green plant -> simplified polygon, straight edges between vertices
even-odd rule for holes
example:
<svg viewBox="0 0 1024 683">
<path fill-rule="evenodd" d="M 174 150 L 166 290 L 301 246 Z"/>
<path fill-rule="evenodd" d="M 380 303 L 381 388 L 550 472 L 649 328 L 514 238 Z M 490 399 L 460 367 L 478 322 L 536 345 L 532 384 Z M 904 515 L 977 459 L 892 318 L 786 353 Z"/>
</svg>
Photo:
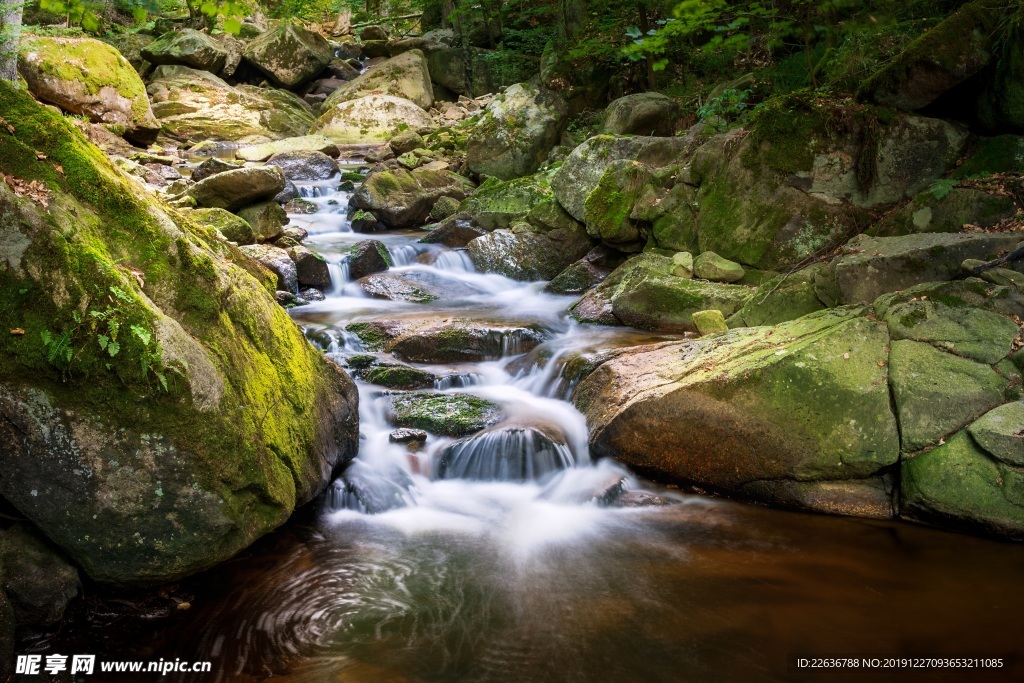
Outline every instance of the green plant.
<svg viewBox="0 0 1024 683">
<path fill-rule="evenodd" d="M 722 129 L 733 123 L 745 123 L 749 117 L 751 107 L 748 101 L 752 94 L 752 90 L 725 89 L 698 109 L 697 115 L 699 119 L 717 129 Z"/>
<path fill-rule="evenodd" d="M 945 198 L 958 183 L 958 180 L 950 179 L 939 179 L 932 183 L 928 190 L 931 195 L 937 200 L 941 200 Z"/>
</svg>

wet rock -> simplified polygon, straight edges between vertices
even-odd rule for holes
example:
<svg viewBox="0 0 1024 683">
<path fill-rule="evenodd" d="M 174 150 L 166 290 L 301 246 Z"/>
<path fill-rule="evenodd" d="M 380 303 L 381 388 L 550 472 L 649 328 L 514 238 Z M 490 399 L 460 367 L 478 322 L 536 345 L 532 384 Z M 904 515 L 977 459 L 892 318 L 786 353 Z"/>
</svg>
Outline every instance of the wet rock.
<svg viewBox="0 0 1024 683">
<path fill-rule="evenodd" d="M 287 214 L 296 214 L 309 215 L 317 212 L 319 208 L 314 202 L 301 198 L 296 198 L 288 200 L 284 205 L 283 208 Z"/>
<path fill-rule="evenodd" d="M 442 196 L 436 200 L 428 215 L 428 220 L 432 222 L 437 222 L 442 221 L 456 214 L 459 210 L 460 202 L 453 197 L 447 196 Z"/>
<path fill-rule="evenodd" d="M 248 205 L 237 212 L 238 216 L 250 224 L 256 235 L 258 241 L 263 242 L 272 241 L 282 235 L 283 227 L 289 220 L 283 208 L 274 200 Z"/>
<path fill-rule="evenodd" d="M 326 66 L 323 72 L 325 74 L 329 74 L 331 78 L 340 81 L 351 81 L 359 76 L 360 71 L 344 59 L 335 58 Z"/>
<path fill-rule="evenodd" d="M 239 159 L 252 162 L 266 161 L 276 154 L 307 151 L 314 152 L 319 152 L 333 158 L 340 156 L 340 150 L 334 142 L 322 135 L 307 135 L 296 137 L 292 137 L 265 143 L 240 148 L 235 151 L 235 156 Z"/>
<path fill-rule="evenodd" d="M 944 527 L 989 534 L 1018 540 L 1024 538 L 1024 519 L 1019 512 L 1022 501 L 1020 492 L 1024 482 L 1024 468 L 1012 466 L 992 458 L 972 440 L 967 431 L 961 431 L 934 449 L 901 461 L 901 517 Z"/>
<path fill-rule="evenodd" d="M 745 328 L 701 340 L 654 344 L 624 351 L 599 365 L 576 389 L 572 400 L 588 419 L 592 451 L 598 458 L 606 455 L 661 476 L 756 499 L 774 494 L 763 482 L 822 482 L 866 480 L 898 461 L 900 448 L 896 419 L 891 410 L 887 377 L 888 335 L 884 324 L 863 316 L 858 308 L 825 311 L 773 327 Z M 831 510 L 856 514 L 864 510 L 860 497 L 831 499 Z M 803 506 L 820 510 L 812 497 L 807 497 Z"/>
<path fill-rule="evenodd" d="M 350 277 L 354 280 L 358 280 L 368 275 L 385 271 L 393 265 L 391 258 L 386 246 L 382 242 L 375 240 L 364 240 L 353 245 L 348 255 L 349 271 Z"/>
<path fill-rule="evenodd" d="M 286 179 L 284 189 L 276 195 L 272 200 L 280 204 L 285 204 L 299 198 L 299 193 L 297 188 L 292 181 Z"/>
<path fill-rule="evenodd" d="M 310 287 L 310 288 L 301 289 L 299 293 L 299 297 L 309 302 L 324 301 L 326 298 L 323 292 L 318 289 Z"/>
<path fill-rule="evenodd" d="M 393 169 L 372 173 L 352 195 L 350 201 L 352 207 L 373 213 L 380 222 L 391 228 L 417 227 L 423 225 L 436 201 L 443 195 L 461 200 L 472 190 L 473 184 L 464 177 L 449 171 Z"/>
<path fill-rule="evenodd" d="M 604 245 L 597 245 L 582 258 L 572 264 L 550 281 L 546 287 L 547 291 L 558 294 L 580 294 L 604 281 L 625 259 L 625 255 Z"/>
<path fill-rule="evenodd" d="M 693 275 L 698 278 L 718 282 L 734 283 L 742 280 L 746 271 L 737 263 L 724 258 L 710 251 L 706 251 L 697 256 L 693 261 Z"/>
<path fill-rule="evenodd" d="M 49 626 L 59 623 L 63 618 L 68 604 L 79 594 L 81 587 L 78 573 L 61 551 L 54 547 L 33 528 L 23 523 L 19 523 L 0 533 L 0 581 L 13 606 L 17 622 L 24 625 Z"/>
<path fill-rule="evenodd" d="M 456 442 L 446 447 L 438 456 L 438 476 L 443 479 L 464 479 L 488 481 L 509 481 L 514 482 L 535 481 L 574 465 L 574 459 L 563 434 L 553 427 L 532 425 L 501 424 Z"/>
<path fill-rule="evenodd" d="M 679 117 L 679 106 L 673 99 L 660 93 L 649 92 L 629 95 L 617 99 L 610 103 L 602 118 L 601 133 L 618 135 L 629 134 L 657 137 L 665 137 L 674 135 L 677 121 Z"/>
<path fill-rule="evenodd" d="M 339 143 L 383 141 L 389 140 L 404 126 L 417 130 L 434 128 L 435 124 L 427 112 L 411 101 L 387 95 L 368 95 L 357 99 L 344 101 L 324 108 L 309 132 L 323 135 Z"/>
<path fill-rule="evenodd" d="M 296 292 L 298 284 L 296 266 L 285 250 L 269 245 L 260 244 L 258 245 L 246 245 L 238 248 L 246 255 L 254 259 L 266 267 L 277 276 L 277 289 L 292 293 Z"/>
<path fill-rule="evenodd" d="M 265 74 L 276 84 L 285 88 L 292 88 L 317 75 L 332 60 L 333 56 L 329 43 L 320 35 L 308 30 L 298 22 L 282 22 L 276 29 L 263 33 L 249 44 L 244 53 L 245 59 Z"/>
<path fill-rule="evenodd" d="M 132 66 L 111 46 L 94 39 L 32 36 L 25 35 L 20 41 L 18 69 L 34 96 L 43 101 L 51 103 L 70 113 L 85 115 L 93 122 L 121 125 L 125 127 L 124 137 L 142 144 L 151 144 L 161 129 L 146 96 L 146 88 Z"/>
<path fill-rule="evenodd" d="M 188 194 L 195 199 L 199 207 L 212 208 L 221 208 L 233 211 L 254 203 L 272 198 L 284 189 L 285 179 L 283 172 L 275 167 L 248 167 L 216 174 L 197 183 L 189 189 Z"/>
<path fill-rule="evenodd" d="M 393 389 L 404 390 L 424 389 L 433 388 L 436 379 L 434 375 L 423 370 L 404 365 L 390 364 L 380 364 L 367 371 L 364 375 L 364 381 Z"/>
<path fill-rule="evenodd" d="M 347 330 L 356 334 L 371 349 L 391 352 L 401 361 L 422 363 L 453 363 L 491 360 L 527 352 L 545 340 L 546 334 L 539 327 L 494 325 L 472 320 L 455 318 L 446 320 L 407 323 L 393 322 L 354 323 L 347 326 Z"/>
<path fill-rule="evenodd" d="M 386 419 L 397 426 L 424 430 L 430 433 L 447 436 L 462 436 L 479 431 L 497 423 L 502 417 L 500 407 L 492 402 L 467 394 L 445 394 L 414 392 L 398 394 L 387 397 Z"/>
<path fill-rule="evenodd" d="M 298 284 L 304 287 L 311 287 L 323 289 L 331 287 L 331 278 L 327 263 L 323 258 L 308 248 L 301 246 L 296 246 L 288 249 L 288 255 L 295 264 Z"/>
<path fill-rule="evenodd" d="M 531 174 L 539 168 L 550 149 L 556 145 L 566 125 L 568 109 L 566 103 L 558 93 L 543 91 L 532 85 L 517 84 L 510 87 L 487 107 L 483 116 L 470 131 L 467 140 L 467 165 L 474 173 L 487 175 L 506 180 Z"/>
<path fill-rule="evenodd" d="M 296 294 L 290 291 L 277 290 L 274 295 L 277 303 L 286 308 L 304 305 L 306 302 L 298 297 Z"/>
<path fill-rule="evenodd" d="M 357 283 L 365 293 L 372 297 L 386 299 L 393 301 L 402 301 L 414 303 L 423 303 L 433 301 L 439 298 L 436 293 L 424 289 L 409 279 L 393 273 L 377 273 L 360 278 Z"/>
<path fill-rule="evenodd" d="M 460 212 L 471 217 L 474 223 L 486 230 L 508 229 L 515 223 L 525 221 L 532 210 L 553 198 L 553 194 L 545 178 L 539 175 L 519 178 L 504 182 L 494 178 L 489 178 L 478 187 L 460 206 Z"/>
<path fill-rule="evenodd" d="M 223 209 L 215 208 L 193 209 L 190 214 L 196 221 L 219 231 L 227 240 L 242 245 L 247 245 L 255 243 L 256 235 L 251 225 L 242 218 Z"/>
<path fill-rule="evenodd" d="M 393 443 L 398 443 L 425 442 L 429 436 L 426 431 L 417 429 L 401 428 L 392 431 L 389 435 L 389 441 Z"/>
<path fill-rule="evenodd" d="M 377 514 L 408 505 L 411 501 L 408 490 L 413 487 L 413 482 L 405 472 L 397 467 L 385 469 L 383 472 L 367 466 L 362 461 L 353 461 L 346 469 L 337 485 L 341 484 L 342 492 L 335 491 L 332 497 L 345 508 L 359 510 L 368 514 Z"/>
<path fill-rule="evenodd" d="M 406 130 L 397 135 L 389 141 L 389 146 L 395 155 L 405 154 L 423 146 L 424 142 L 422 136 L 412 130 Z"/>
<path fill-rule="evenodd" d="M 191 29 L 183 29 L 165 34 L 141 50 L 141 54 L 144 59 L 155 65 L 178 64 L 217 74 L 224 68 L 228 57 L 228 51 L 210 35 Z"/>
<path fill-rule="evenodd" d="M 698 333 L 702 336 L 723 332 L 729 329 L 722 312 L 717 310 L 696 311 L 692 316 L 693 321 Z"/>
<path fill-rule="evenodd" d="M 339 172 L 338 164 L 330 156 L 318 151 L 298 150 L 276 153 L 267 161 L 267 165 L 276 166 L 282 169 L 287 179 L 296 182 L 325 180 L 329 179 Z"/>
<path fill-rule="evenodd" d="M 329 96 L 325 104 L 325 109 L 344 102 L 358 99 L 371 94 L 391 96 L 409 101 L 426 110 L 433 104 L 434 96 L 426 61 L 422 52 L 418 50 L 411 50 L 388 60 L 368 70 L 349 82 L 341 86 Z"/>
<path fill-rule="evenodd" d="M 468 243 L 468 252 L 477 270 L 484 272 L 494 272 L 516 280 L 526 281 L 550 280 L 574 262 L 588 253 L 593 245 L 583 227 L 577 224 L 569 228 L 543 232 L 537 231 L 527 224 L 521 224 L 510 230 L 495 230 Z"/>
<path fill-rule="evenodd" d="M 611 505 L 614 507 L 633 508 L 648 507 L 661 507 L 674 504 L 676 502 L 667 498 L 641 490 L 633 490 L 624 492 L 613 501 Z"/>
<path fill-rule="evenodd" d="M 473 227 L 468 221 L 456 219 L 448 221 L 431 231 L 427 235 L 420 239 L 420 242 L 442 244 L 451 248 L 464 248 L 473 240 L 486 234 L 483 230 Z"/>
<path fill-rule="evenodd" d="M 197 182 L 216 174 L 241 168 L 243 164 L 236 162 L 226 161 L 217 157 L 211 157 L 198 165 L 192 172 L 190 177 L 193 181 Z"/>
</svg>

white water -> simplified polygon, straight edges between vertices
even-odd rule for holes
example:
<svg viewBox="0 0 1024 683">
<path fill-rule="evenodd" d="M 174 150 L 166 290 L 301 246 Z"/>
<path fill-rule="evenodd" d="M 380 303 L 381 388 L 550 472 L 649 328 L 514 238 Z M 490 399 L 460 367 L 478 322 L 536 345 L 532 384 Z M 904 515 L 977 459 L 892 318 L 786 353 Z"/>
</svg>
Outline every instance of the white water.
<svg viewBox="0 0 1024 683">
<path fill-rule="evenodd" d="M 384 416 L 390 390 L 359 381 L 361 442 L 358 457 L 334 484 L 327 498 L 328 521 L 338 526 L 353 523 L 381 525 L 411 535 L 440 531 L 488 537 L 516 553 L 594 533 L 629 510 L 602 508 L 600 498 L 609 492 L 637 489 L 638 481 L 616 462 L 591 462 L 584 418 L 567 400 L 571 385 L 562 375 L 565 360 L 575 354 L 589 354 L 635 342 L 636 333 L 612 328 L 577 326 L 566 313 L 574 298 L 545 293 L 542 282 L 521 283 L 499 275 L 476 273 L 465 251 L 417 242 L 424 232 L 353 233 L 345 217 L 349 193 L 331 191 L 326 183 L 299 189 L 320 207 L 319 213 L 292 217 L 292 222 L 310 232 L 307 243 L 329 261 L 334 282 L 326 300 L 294 310 L 296 319 L 307 328 L 308 335 L 343 366 L 352 355 L 368 353 L 358 338 L 344 329 L 352 322 L 468 318 L 499 330 L 525 325 L 546 330 L 548 339 L 524 360 L 506 334 L 502 357 L 481 362 L 445 365 L 409 363 L 438 377 L 433 391 L 444 394 L 469 394 L 500 404 L 505 420 L 473 441 L 456 445 L 448 464 L 439 457 L 459 439 L 433 435 L 414 453 L 403 444 L 388 441 L 394 428 Z M 385 243 L 394 264 L 388 273 L 424 275 L 441 284 L 442 297 L 429 303 L 411 303 L 370 298 L 348 276 L 347 254 L 352 245 L 368 238 Z M 537 434 L 555 435 L 554 447 Z M 395 362 L 387 353 L 378 353 L 380 360 Z"/>
</svg>

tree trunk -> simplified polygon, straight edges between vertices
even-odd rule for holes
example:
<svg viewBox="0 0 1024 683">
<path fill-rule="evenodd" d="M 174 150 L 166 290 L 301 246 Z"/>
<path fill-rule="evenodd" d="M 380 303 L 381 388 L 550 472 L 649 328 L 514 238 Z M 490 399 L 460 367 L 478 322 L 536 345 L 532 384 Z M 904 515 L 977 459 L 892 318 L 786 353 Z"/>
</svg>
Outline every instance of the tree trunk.
<svg viewBox="0 0 1024 683">
<path fill-rule="evenodd" d="M 656 90 L 656 75 L 653 66 L 653 55 L 647 54 L 645 59 L 646 63 L 647 84 L 648 90 L 652 91 Z M 646 37 L 650 29 L 650 25 L 646 5 L 641 4 L 638 8 L 639 14 L 639 22 L 641 30 Z"/>
<path fill-rule="evenodd" d="M 347 0 L 343 0 L 343 4 L 339 10 L 338 16 L 332 31 L 332 35 L 339 36 L 350 34 L 352 32 L 351 19 L 352 12 L 351 7 L 347 4 Z"/>
<path fill-rule="evenodd" d="M 0 79 L 12 83 L 18 83 L 18 51 L 22 22 L 23 0 L 0 0 Z"/>
</svg>

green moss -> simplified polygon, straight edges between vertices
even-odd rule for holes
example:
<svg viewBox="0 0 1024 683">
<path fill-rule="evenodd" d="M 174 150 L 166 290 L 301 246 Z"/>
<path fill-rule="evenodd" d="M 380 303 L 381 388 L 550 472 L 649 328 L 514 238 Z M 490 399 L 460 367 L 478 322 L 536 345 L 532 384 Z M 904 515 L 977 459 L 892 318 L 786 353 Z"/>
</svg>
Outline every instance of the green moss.
<svg viewBox="0 0 1024 683">
<path fill-rule="evenodd" d="M 364 375 L 367 382 L 395 389 L 419 389 L 432 387 L 434 383 L 434 376 L 430 373 L 416 368 L 405 366 L 379 366 L 372 369 Z"/>
<path fill-rule="evenodd" d="M 377 351 L 382 351 L 389 338 L 382 329 L 379 323 L 367 322 L 362 323 L 352 323 L 346 326 L 346 331 L 356 335 L 363 343 L 368 350 Z"/>
<path fill-rule="evenodd" d="M 397 426 L 422 429 L 432 433 L 450 436 L 460 436 L 483 429 L 496 423 L 500 418 L 500 408 L 494 403 L 466 394 L 407 393 L 391 397 L 387 418 Z"/>
</svg>

